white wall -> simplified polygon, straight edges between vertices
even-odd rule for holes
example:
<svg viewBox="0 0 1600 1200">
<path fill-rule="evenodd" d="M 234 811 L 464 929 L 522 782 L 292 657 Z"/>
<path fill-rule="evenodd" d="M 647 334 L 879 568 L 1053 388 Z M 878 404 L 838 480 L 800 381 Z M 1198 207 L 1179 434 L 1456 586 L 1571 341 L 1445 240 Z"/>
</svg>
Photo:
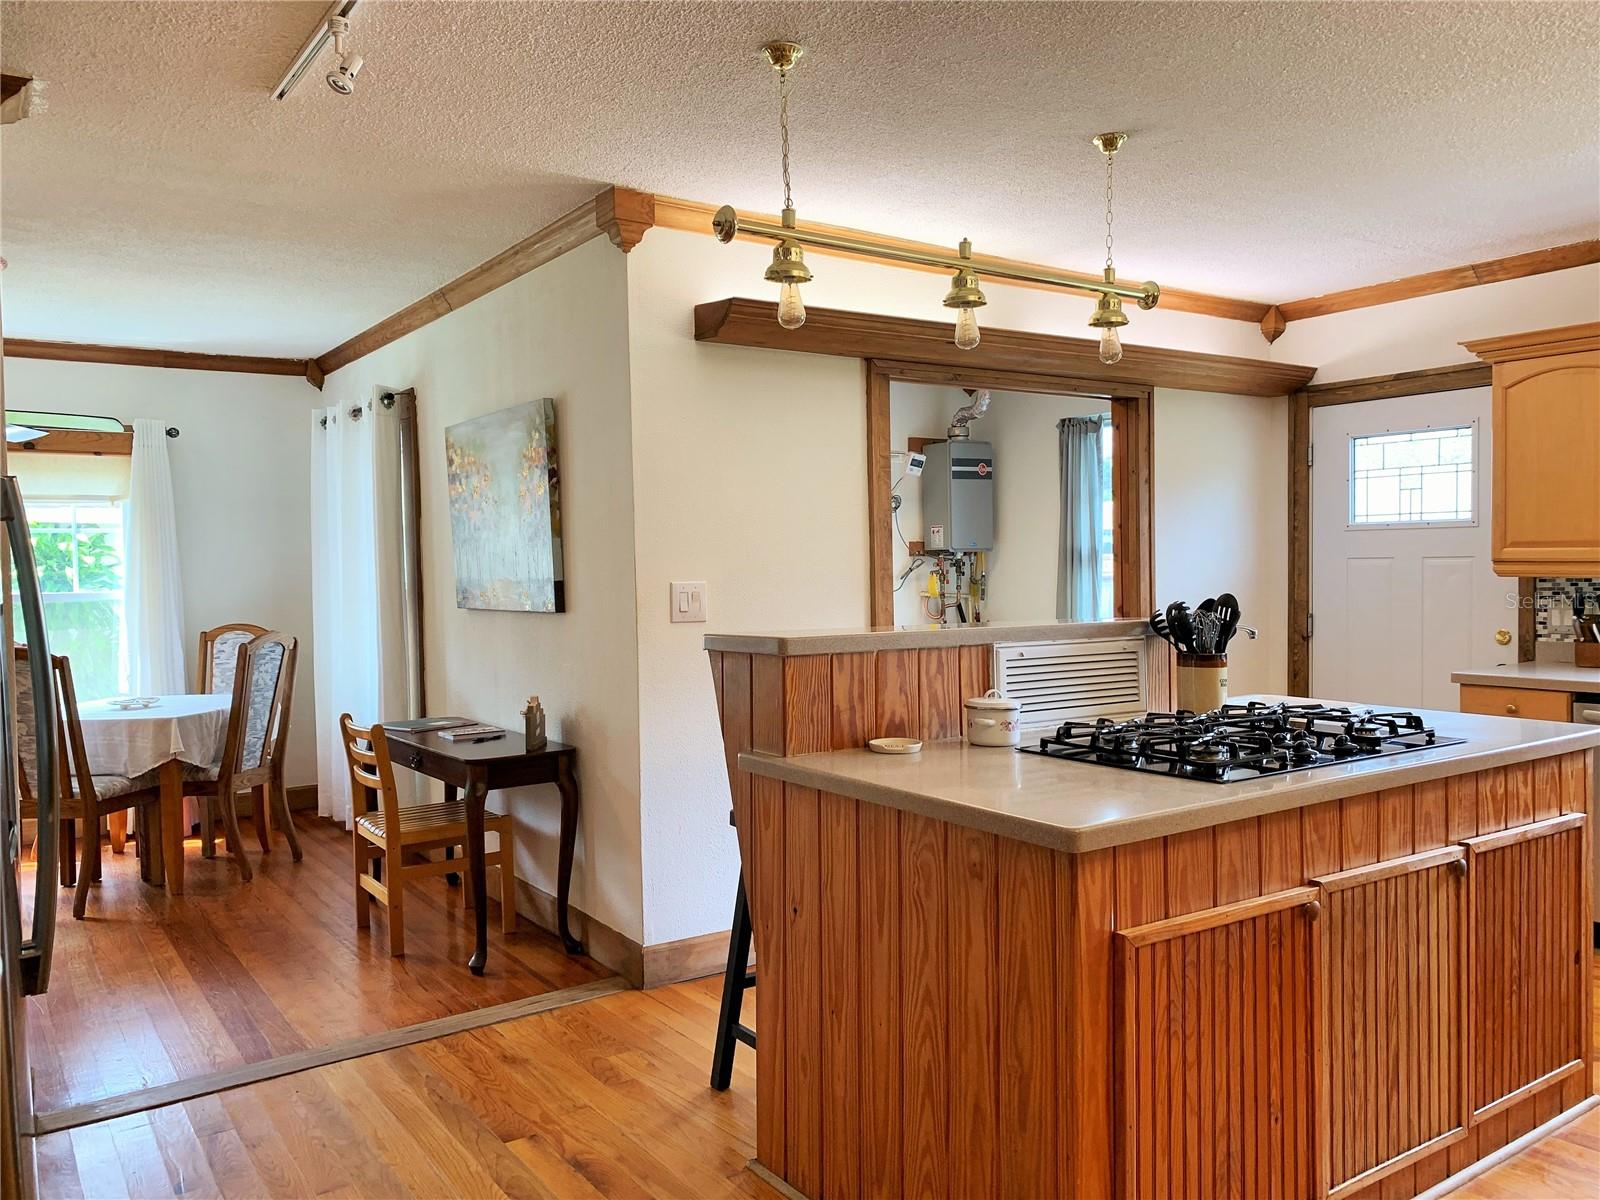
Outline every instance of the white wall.
<svg viewBox="0 0 1600 1200">
<path fill-rule="evenodd" d="M 1267 353 L 1260 342 L 1251 356 L 1318 367 L 1317 384 L 1478 361 L 1459 344 L 1471 340 L 1600 320 L 1600 263 L 1292 322 Z"/>
<path fill-rule="evenodd" d="M 867 618 L 865 382 L 861 363 L 851 359 L 695 343 L 691 309 L 698 302 L 774 293 L 761 279 L 771 249 L 656 228 L 628 256 L 638 587 L 641 823 L 645 942 L 653 944 L 728 928 L 737 870 L 724 763 L 702 638 L 705 633 L 865 625 Z M 815 255 L 807 304 L 915 317 L 937 317 L 946 280 L 936 275 Z M 1135 313 L 1126 341 L 1264 358 L 1264 344 L 1255 325 L 1158 310 Z M 982 315 L 987 326 L 1081 334 L 1093 303 L 1087 299 L 994 284 Z M 1282 537 L 1235 541 L 1227 559 L 1190 554 L 1176 541 L 1168 573 L 1186 591 L 1217 576 L 1257 596 L 1242 562 L 1258 549 L 1283 574 Z M 1223 405 L 1230 423 L 1258 414 L 1270 430 L 1250 434 L 1248 451 L 1281 481 L 1285 456 L 1281 400 Z M 670 625 L 665 600 L 671 579 L 707 580 L 710 618 L 705 625 Z M 1253 524 L 1271 521 L 1269 503 L 1282 512 L 1283 488 L 1265 488 L 1255 473 L 1235 483 L 1237 505 Z M 1166 452 L 1168 467 L 1187 456 L 1180 414 Z M 1243 678 L 1266 677 L 1251 664 Z M 1194 431 L 1210 439 L 1212 423 Z"/>
<path fill-rule="evenodd" d="M 319 393 L 302 378 L 9 358 L 4 361 L 6 405 L 12 409 L 96 414 L 125 421 L 146 416 L 180 428 L 181 436 L 168 442 L 177 517 L 177 534 L 182 567 L 187 675 L 193 676 L 199 631 L 231 621 L 248 621 L 290 633 L 300 640 L 286 778 L 290 786 L 313 784 L 316 777 L 309 532 L 308 412 L 320 402 Z"/>
<path fill-rule="evenodd" d="M 1162 606 L 1180 598 L 1193 605 L 1222 591 L 1233 591 L 1241 606 L 1241 625 L 1258 628 L 1260 639 L 1252 642 L 1241 631 L 1229 647 L 1229 693 L 1283 692 L 1287 681 L 1287 405 L 1284 398 L 1224 395 L 1158 388 L 1154 394 L 1154 520 L 1155 595 Z"/>
<path fill-rule="evenodd" d="M 577 745 L 582 804 L 572 903 L 635 941 L 642 931 L 638 754 L 639 698 L 634 603 L 633 489 L 630 465 L 628 326 L 625 257 L 600 237 L 327 377 L 326 403 L 365 401 L 376 386 L 416 389 L 419 416 L 424 642 L 428 710 L 434 714 L 461 714 L 520 729 L 520 709 L 529 694 L 539 694 L 548 712 L 550 736 Z M 469 611 L 456 608 L 444 457 L 444 429 L 457 422 L 543 396 L 556 398 L 562 486 L 566 614 Z M 517 819 L 517 875 L 554 893 L 559 802 L 552 786 L 505 797 Z"/>
</svg>

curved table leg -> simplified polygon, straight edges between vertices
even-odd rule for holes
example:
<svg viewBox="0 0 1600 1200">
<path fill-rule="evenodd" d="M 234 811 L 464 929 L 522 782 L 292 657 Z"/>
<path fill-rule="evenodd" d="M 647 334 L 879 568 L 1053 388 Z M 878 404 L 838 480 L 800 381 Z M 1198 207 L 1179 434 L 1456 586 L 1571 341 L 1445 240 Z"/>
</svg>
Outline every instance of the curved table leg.
<svg viewBox="0 0 1600 1200">
<path fill-rule="evenodd" d="M 475 943 L 475 950 L 469 961 L 469 968 L 474 975 L 483 975 L 487 960 L 487 897 L 485 855 L 485 813 L 486 789 L 483 782 L 475 779 L 468 783 L 464 795 L 467 833 L 468 883 L 472 897 Z"/>
<path fill-rule="evenodd" d="M 582 943 L 571 934 L 569 926 L 569 895 L 580 797 L 571 754 L 562 756 L 559 764 L 557 784 L 562 800 L 558 870 L 558 885 L 557 898 L 559 931 L 566 950 L 570 955 L 583 952 Z"/>
</svg>

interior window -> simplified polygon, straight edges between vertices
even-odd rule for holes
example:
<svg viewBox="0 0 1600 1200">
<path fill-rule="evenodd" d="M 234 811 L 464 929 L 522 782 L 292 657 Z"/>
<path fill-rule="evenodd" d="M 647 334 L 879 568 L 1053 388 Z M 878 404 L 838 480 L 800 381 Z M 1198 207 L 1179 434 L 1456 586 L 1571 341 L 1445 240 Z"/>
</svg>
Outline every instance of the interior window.
<svg viewBox="0 0 1600 1200">
<path fill-rule="evenodd" d="M 1474 450 L 1475 424 L 1467 424 L 1351 437 L 1350 442 L 1350 487 L 1349 526 L 1405 526 L 1427 524 L 1471 524 L 1475 522 Z"/>
<path fill-rule="evenodd" d="M 48 642 L 52 653 L 70 657 L 77 696 L 81 702 L 126 693 L 128 682 L 124 607 L 125 565 L 122 502 L 115 500 L 33 499 L 27 503 L 31 539 L 43 602 Z"/>
</svg>

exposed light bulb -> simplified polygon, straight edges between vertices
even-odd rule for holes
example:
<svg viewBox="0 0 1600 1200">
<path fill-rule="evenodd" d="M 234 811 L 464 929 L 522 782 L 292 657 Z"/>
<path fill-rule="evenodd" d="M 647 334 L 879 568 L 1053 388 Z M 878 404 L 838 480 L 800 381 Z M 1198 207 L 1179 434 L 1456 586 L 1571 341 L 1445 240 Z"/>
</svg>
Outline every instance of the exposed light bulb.
<svg viewBox="0 0 1600 1200">
<path fill-rule="evenodd" d="M 1114 326 L 1106 326 L 1101 328 L 1100 334 L 1099 357 L 1100 361 L 1108 365 L 1115 364 L 1122 358 L 1123 352 L 1118 329 Z"/>
<path fill-rule="evenodd" d="M 795 329 L 801 327 L 807 318 L 798 283 L 786 282 L 780 287 L 777 316 L 780 326 L 787 329 Z"/>
<path fill-rule="evenodd" d="M 965 350 L 973 349 L 979 344 L 980 336 L 975 308 L 963 308 L 958 310 L 955 326 L 954 343 L 958 348 Z"/>
</svg>

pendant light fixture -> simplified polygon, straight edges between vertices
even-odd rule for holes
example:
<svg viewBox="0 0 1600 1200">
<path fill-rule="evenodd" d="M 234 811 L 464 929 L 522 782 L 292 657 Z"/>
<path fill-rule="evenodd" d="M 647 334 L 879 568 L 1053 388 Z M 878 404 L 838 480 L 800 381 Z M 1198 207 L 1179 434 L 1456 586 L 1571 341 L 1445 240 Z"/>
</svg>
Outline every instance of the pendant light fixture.
<svg viewBox="0 0 1600 1200">
<path fill-rule="evenodd" d="M 774 249 L 772 261 L 764 275 L 767 282 L 779 283 L 778 322 L 785 329 L 796 329 L 804 324 L 806 316 L 799 285 L 811 281 L 812 275 L 805 263 L 802 246 L 791 239 L 782 239 Z M 803 47 L 791 42 L 774 42 L 763 47 L 763 56 L 779 76 L 779 116 L 784 202 L 781 219 L 784 228 L 793 229 L 796 223 L 791 181 L 788 118 L 789 72 L 804 52 Z"/>
<path fill-rule="evenodd" d="M 1096 295 L 1097 302 L 1088 324 L 1100 333 L 1099 355 L 1102 363 L 1115 364 L 1123 357 L 1119 331 L 1129 320 L 1122 301 L 1133 300 L 1145 311 L 1159 304 L 1160 288 L 1154 281 L 1134 284 L 1117 281 L 1112 258 L 1113 158 L 1128 136 L 1120 132 L 1099 134 L 1092 141 L 1106 158 L 1106 264 L 1101 279 L 1003 259 L 974 257 L 970 241 L 963 239 L 954 254 L 897 240 L 892 242 L 831 230 L 800 228 L 797 223 L 791 188 L 788 121 L 789 73 L 805 51 L 797 43 L 782 41 L 764 45 L 762 55 L 779 77 L 779 114 L 784 200 L 780 223 L 744 216 L 725 205 L 713 216 L 712 228 L 719 241 L 726 243 L 741 235 L 769 239 L 776 243 L 764 279 L 780 285 L 778 321 L 785 329 L 799 328 L 807 318 L 799 287 L 813 278 L 803 256 L 806 245 L 855 256 L 952 271 L 951 284 L 942 304 L 956 311 L 954 342 L 960 349 L 974 349 L 980 341 L 976 310 L 987 302 L 979 281 L 981 276 L 1037 284 Z"/>
<path fill-rule="evenodd" d="M 1099 359 L 1107 365 L 1115 364 L 1123 357 L 1119 330 L 1128 323 L 1128 317 L 1122 310 L 1121 298 L 1113 293 L 1106 292 L 1101 294 L 1089 322 L 1090 327 L 1100 330 Z M 1126 140 L 1126 135 L 1119 132 L 1097 134 L 1092 141 L 1103 154 L 1106 162 L 1105 219 L 1106 230 L 1105 243 L 1107 252 L 1104 278 L 1107 283 L 1115 283 L 1113 259 L 1112 214 L 1114 156 Z"/>
</svg>

